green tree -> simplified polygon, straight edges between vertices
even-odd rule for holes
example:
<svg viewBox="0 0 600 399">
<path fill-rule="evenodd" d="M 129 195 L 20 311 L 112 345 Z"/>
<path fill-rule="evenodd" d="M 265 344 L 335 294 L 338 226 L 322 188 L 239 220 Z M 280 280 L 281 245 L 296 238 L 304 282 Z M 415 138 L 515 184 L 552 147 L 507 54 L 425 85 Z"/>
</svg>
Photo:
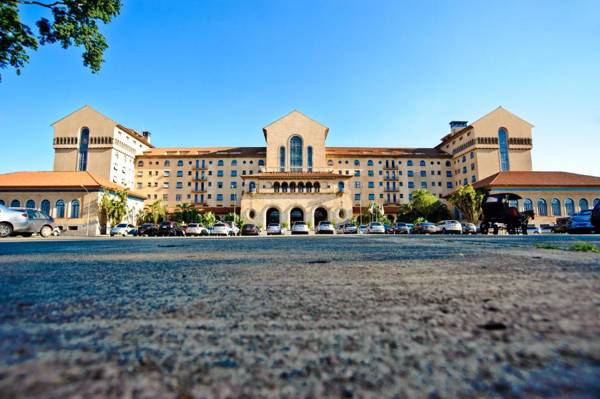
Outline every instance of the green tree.
<svg viewBox="0 0 600 399">
<path fill-rule="evenodd" d="M 144 218 L 143 216 L 144 221 L 149 222 L 156 224 L 160 221 L 166 219 L 166 209 L 161 200 L 157 200 L 149 204 L 146 204 L 144 208 Z"/>
<path fill-rule="evenodd" d="M 112 192 L 108 191 L 104 191 L 103 195 L 100 202 L 100 211 L 106 221 L 107 220 L 112 227 L 120 223 L 121 223 L 127 214 L 127 200 L 128 196 L 126 190 L 119 190 Z"/>
<path fill-rule="evenodd" d="M 105 38 L 100 32 L 98 24 L 102 23 L 107 24 L 120 13 L 121 5 L 121 0 L 13 0 L 1 0 L 0 5 L 0 68 L 13 67 L 18 75 L 29 60 L 28 50 L 37 50 L 40 45 L 51 43 L 59 43 L 62 48 L 66 49 L 72 46 L 83 47 L 83 65 L 89 68 L 93 73 L 97 73 L 101 68 L 104 52 L 108 47 Z M 37 38 L 29 25 L 22 22 L 20 12 L 26 7 L 35 7 L 45 11 L 48 15 L 41 16 L 35 23 L 37 27 Z"/>
<path fill-rule="evenodd" d="M 197 208 L 195 208 L 193 204 L 186 203 L 182 203 L 177 205 L 176 209 L 173 215 L 173 218 L 175 221 L 189 223 L 195 222 L 197 223 L 201 221 L 201 217 L 200 213 Z"/>
<path fill-rule="evenodd" d="M 413 192 L 411 203 L 400 205 L 397 216 L 397 220 L 402 222 L 417 223 L 417 220 L 420 221 L 426 220 L 434 222 L 445 219 L 449 219 L 450 215 L 447 206 L 438 199 L 435 195 L 424 189 L 420 189 Z"/>
<path fill-rule="evenodd" d="M 238 215 L 232 212 L 229 213 L 224 216 L 224 221 L 230 223 L 234 223 L 237 227 L 241 228 L 243 226 L 244 222 L 240 215 Z"/>
<path fill-rule="evenodd" d="M 202 222 L 205 227 L 211 227 L 215 224 L 217 220 L 215 215 L 211 212 L 207 212 L 202 215 Z"/>
<path fill-rule="evenodd" d="M 463 214 L 464 218 L 473 223 L 477 223 L 481 217 L 482 211 L 482 204 L 484 196 L 483 192 L 474 189 L 472 185 L 468 184 L 469 185 L 462 186 L 448 197 L 449 202 Z"/>
</svg>

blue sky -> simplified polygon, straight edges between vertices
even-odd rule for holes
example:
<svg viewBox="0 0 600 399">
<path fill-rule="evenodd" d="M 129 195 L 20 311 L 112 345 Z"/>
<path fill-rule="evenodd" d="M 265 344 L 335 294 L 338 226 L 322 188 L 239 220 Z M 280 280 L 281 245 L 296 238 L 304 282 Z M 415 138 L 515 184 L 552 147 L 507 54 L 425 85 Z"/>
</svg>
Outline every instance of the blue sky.
<svg viewBox="0 0 600 399">
<path fill-rule="evenodd" d="M 95 76 L 82 66 L 79 49 L 64 50 L 50 45 L 31 54 L 31 60 L 20 77 L 5 69 L 0 87 L 0 138 L 4 144 L 0 164 L 0 173 L 18 170 L 47 170 L 52 168 L 51 123 L 87 103 L 126 126 L 151 131 L 156 146 L 264 146 L 261 128 L 294 108 L 329 126 L 328 146 L 434 146 L 447 131 L 449 120 L 473 120 L 501 105 L 534 124 L 534 168 L 538 170 L 561 170 L 600 175 L 600 1 L 557 1 L 351 1 L 347 0 L 255 1 L 185 1 L 125 0 L 121 16 L 102 29 L 110 44 L 102 71 Z M 27 19 L 35 15 L 27 10 Z"/>
</svg>

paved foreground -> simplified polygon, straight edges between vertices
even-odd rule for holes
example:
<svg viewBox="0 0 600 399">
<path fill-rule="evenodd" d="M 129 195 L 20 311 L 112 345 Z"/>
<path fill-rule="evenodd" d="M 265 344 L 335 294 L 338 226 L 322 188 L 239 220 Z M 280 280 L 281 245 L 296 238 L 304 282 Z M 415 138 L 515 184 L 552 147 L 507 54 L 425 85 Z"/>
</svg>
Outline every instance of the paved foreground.
<svg viewBox="0 0 600 399">
<path fill-rule="evenodd" d="M 244 239 L 119 239 L 82 241 L 0 242 L 0 397 L 184 397 L 327 397 L 431 397 L 482 396 L 545 397 L 549 396 L 600 397 L 600 255 L 534 248 L 534 243 L 551 242 L 565 247 L 580 237 L 401 237 L 300 237 Z M 600 236 L 584 238 L 600 244 Z"/>
</svg>

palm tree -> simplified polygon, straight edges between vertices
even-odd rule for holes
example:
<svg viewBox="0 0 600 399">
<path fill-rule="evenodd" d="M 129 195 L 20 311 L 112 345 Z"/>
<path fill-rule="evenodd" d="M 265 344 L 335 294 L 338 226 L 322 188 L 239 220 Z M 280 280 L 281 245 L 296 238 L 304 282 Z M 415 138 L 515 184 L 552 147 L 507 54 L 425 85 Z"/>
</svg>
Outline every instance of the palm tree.
<svg viewBox="0 0 600 399">
<path fill-rule="evenodd" d="M 150 204 L 147 204 L 144 208 L 144 220 L 151 220 L 155 225 L 162 219 L 166 218 L 166 210 L 161 200 L 157 200 Z"/>
<path fill-rule="evenodd" d="M 205 227 L 212 227 L 216 222 L 216 216 L 211 212 L 207 212 L 202 215 L 202 223 L 203 223 Z"/>
<path fill-rule="evenodd" d="M 176 218 L 186 223 L 195 222 L 199 222 L 199 211 L 195 208 L 193 204 L 187 203 L 181 203 L 183 204 L 178 204 L 176 208 L 175 213 Z"/>
</svg>

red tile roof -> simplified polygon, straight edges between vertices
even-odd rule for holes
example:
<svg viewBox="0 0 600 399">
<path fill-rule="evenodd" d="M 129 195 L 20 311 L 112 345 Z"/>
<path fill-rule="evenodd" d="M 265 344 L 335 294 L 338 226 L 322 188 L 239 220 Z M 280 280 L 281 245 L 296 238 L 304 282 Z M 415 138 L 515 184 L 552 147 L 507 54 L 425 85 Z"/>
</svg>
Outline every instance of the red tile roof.
<svg viewBox="0 0 600 399">
<path fill-rule="evenodd" d="M 92 174 L 86 171 L 23 171 L 4 174 L 0 174 L 0 189 L 65 189 L 85 187 L 87 189 L 99 189 L 104 188 L 110 190 L 122 190 L 124 188 L 106 179 Z M 129 195 L 139 198 L 145 199 L 145 195 L 132 191 L 128 191 Z"/>
<path fill-rule="evenodd" d="M 538 171 L 509 171 L 507 172 L 499 172 L 483 179 L 473 184 L 473 188 L 506 187 L 559 187 L 563 186 L 568 187 L 600 187 L 600 177 L 564 172 Z"/>
</svg>

